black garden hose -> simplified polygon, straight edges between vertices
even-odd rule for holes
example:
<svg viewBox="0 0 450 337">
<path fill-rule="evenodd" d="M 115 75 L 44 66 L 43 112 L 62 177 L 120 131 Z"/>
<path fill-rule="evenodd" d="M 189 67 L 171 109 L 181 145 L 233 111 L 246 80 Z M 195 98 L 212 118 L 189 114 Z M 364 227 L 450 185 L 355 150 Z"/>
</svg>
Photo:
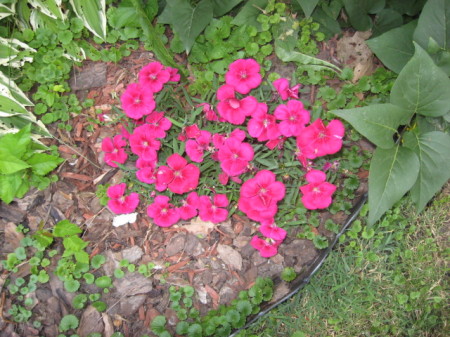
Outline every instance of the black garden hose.
<svg viewBox="0 0 450 337">
<path fill-rule="evenodd" d="M 291 291 L 276 302 L 269 305 L 251 318 L 245 326 L 233 332 L 229 337 L 235 336 L 242 330 L 246 329 L 260 318 L 276 307 L 290 298 L 307 285 L 313 276 L 320 268 L 329 254 L 336 244 L 343 233 L 347 230 L 357 217 L 362 207 L 367 200 L 367 192 L 361 196 L 357 203 L 353 208 L 351 213 L 343 225 L 340 231 L 336 235 L 326 250 L 323 251 L 315 260 L 308 269 L 299 276 L 299 281 L 293 284 Z"/>
</svg>

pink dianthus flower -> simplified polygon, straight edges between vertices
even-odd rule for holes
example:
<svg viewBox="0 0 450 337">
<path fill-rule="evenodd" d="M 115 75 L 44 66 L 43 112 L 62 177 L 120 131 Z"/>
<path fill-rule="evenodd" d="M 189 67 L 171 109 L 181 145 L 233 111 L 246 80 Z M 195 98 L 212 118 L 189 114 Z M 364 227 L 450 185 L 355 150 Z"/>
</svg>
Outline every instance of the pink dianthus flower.
<svg viewBox="0 0 450 337">
<path fill-rule="evenodd" d="M 155 139 L 156 138 L 165 138 L 166 136 L 166 131 L 170 129 L 172 125 L 172 122 L 168 119 L 164 117 L 164 112 L 153 111 L 153 112 L 146 117 L 145 121 L 149 127 L 149 132 L 151 132 Z"/>
<path fill-rule="evenodd" d="M 154 93 L 158 92 L 162 90 L 164 84 L 168 82 L 171 77 L 170 71 L 166 70 L 160 62 L 152 62 L 142 68 L 138 74 L 139 82 L 142 86 L 149 88 Z"/>
<path fill-rule="evenodd" d="M 187 140 L 185 149 L 186 153 L 191 160 L 198 163 L 203 162 L 204 151 L 209 147 L 211 139 L 211 133 L 205 130 L 201 130 L 199 136 L 194 139 Z"/>
<path fill-rule="evenodd" d="M 126 214 L 134 212 L 137 207 L 139 203 L 139 194 L 134 192 L 127 196 L 125 196 L 126 185 L 124 182 L 119 184 L 110 186 L 107 190 L 107 195 L 110 199 L 107 204 L 109 208 L 113 213 L 118 214 Z"/>
<path fill-rule="evenodd" d="M 134 129 L 133 134 L 131 134 L 129 139 L 132 152 L 141 157 L 147 161 L 157 161 L 157 152 L 160 148 L 161 144 L 160 141 L 156 140 L 154 136 L 153 129 L 150 125 L 145 124 Z"/>
<path fill-rule="evenodd" d="M 168 67 L 164 68 L 169 72 L 170 75 L 169 82 L 179 82 L 181 78 L 180 73 L 179 75 L 179 70 L 176 68 Z"/>
<path fill-rule="evenodd" d="M 308 110 L 304 109 L 304 106 L 302 102 L 297 100 L 289 100 L 286 105 L 282 104 L 277 107 L 274 112 L 275 119 L 281 120 L 279 127 L 281 134 L 287 137 L 297 136 L 301 133 L 305 126 L 310 120 L 310 114 Z"/>
<path fill-rule="evenodd" d="M 228 211 L 224 208 L 228 206 L 229 202 L 225 194 L 217 194 L 213 196 L 213 201 L 211 201 L 211 198 L 207 196 L 199 196 L 199 215 L 202 221 L 210 221 L 214 223 L 219 223 L 225 221 L 228 215 Z"/>
<path fill-rule="evenodd" d="M 253 59 L 239 59 L 230 64 L 228 72 L 225 74 L 225 78 L 226 84 L 233 86 L 236 91 L 242 94 L 248 94 L 251 89 L 258 87 L 261 83 L 262 79 L 260 73 L 260 67 L 258 63 Z"/>
<path fill-rule="evenodd" d="M 217 156 L 220 163 L 221 168 L 227 175 L 232 176 L 237 176 L 245 172 L 250 161 L 253 160 L 254 155 L 254 151 L 251 145 L 247 143 L 240 141 L 233 137 L 230 137 L 224 141 L 224 143 L 219 149 Z"/>
<path fill-rule="evenodd" d="M 148 206 L 147 211 L 148 216 L 152 218 L 155 224 L 161 227 L 169 227 L 179 221 L 180 217 L 176 209 L 173 204 L 169 203 L 170 199 L 166 196 L 159 195 L 155 197 L 153 204 Z"/>
<path fill-rule="evenodd" d="M 300 187 L 300 191 L 304 194 L 301 199 L 305 207 L 310 210 L 327 208 L 332 202 L 332 194 L 336 191 L 336 186 L 330 183 L 326 182 L 326 175 L 324 172 L 317 170 L 311 170 L 305 175 L 306 179 L 309 184 Z"/>
<path fill-rule="evenodd" d="M 199 197 L 197 193 L 198 192 L 193 192 L 189 193 L 186 199 L 182 200 L 182 206 L 178 207 L 178 212 L 180 216 L 180 218 L 184 220 L 188 220 L 192 218 L 197 215 L 197 213 L 199 206 Z"/>
<path fill-rule="evenodd" d="M 192 164 L 188 164 L 187 160 L 185 159 L 176 152 L 167 158 L 167 162 L 168 166 L 160 166 L 156 174 L 156 179 L 157 189 L 161 191 L 167 188 L 174 193 L 181 194 L 192 191 L 194 189 L 198 186 L 200 171 L 196 165 Z"/>
<path fill-rule="evenodd" d="M 220 87 L 217 92 L 217 97 L 219 101 L 217 105 L 217 109 L 220 116 L 226 121 L 232 124 L 236 125 L 240 125 L 244 123 L 246 117 L 251 115 L 257 107 L 258 103 L 255 97 L 251 96 L 248 96 L 242 99 L 236 98 L 234 88 L 230 85 L 225 84 Z"/>
<path fill-rule="evenodd" d="M 282 241 L 286 238 L 287 232 L 282 228 L 278 227 L 275 223 L 271 222 L 265 222 L 264 224 L 263 222 L 259 228 L 260 232 L 266 237 L 277 241 Z"/>
<path fill-rule="evenodd" d="M 112 139 L 108 137 L 103 139 L 102 144 L 102 149 L 105 153 L 104 160 L 106 164 L 113 167 L 117 167 L 117 163 L 124 164 L 128 157 L 128 155 L 123 148 L 127 145 L 126 141 L 122 137 L 121 135 L 117 135 Z"/>
<path fill-rule="evenodd" d="M 306 158 L 311 159 L 322 156 L 336 153 L 342 148 L 342 141 L 345 131 L 343 123 L 338 120 L 331 120 L 326 127 L 321 119 L 317 119 L 317 120 L 302 130 L 302 131 L 297 138 L 297 145 Z"/>
<path fill-rule="evenodd" d="M 286 100 L 289 98 L 298 99 L 298 91 L 300 87 L 300 84 L 295 85 L 294 87 L 290 87 L 288 79 L 284 78 L 281 78 L 274 81 L 273 84 L 275 88 L 280 96 L 282 100 Z"/>
<path fill-rule="evenodd" d="M 275 116 L 267 113 L 267 108 L 264 110 L 266 111 L 262 110 L 257 113 L 252 114 L 252 118 L 248 121 L 248 131 L 249 135 L 255 138 L 259 141 L 264 141 L 277 139 L 281 134 L 279 128 L 279 126 L 276 122 Z"/>
<path fill-rule="evenodd" d="M 156 105 L 153 96 L 153 91 L 147 88 L 143 87 L 136 83 L 130 83 L 122 95 L 120 99 L 122 104 L 122 108 L 124 111 L 127 117 L 137 120 L 141 119 L 142 117 L 151 113 L 155 109 Z"/>
<path fill-rule="evenodd" d="M 267 258 L 271 257 L 276 255 L 278 251 L 278 246 L 279 246 L 281 242 L 277 242 L 277 241 L 270 239 L 265 240 L 258 237 L 259 236 L 255 236 L 251 239 L 250 243 L 253 248 L 259 251 L 261 256 Z"/>
</svg>

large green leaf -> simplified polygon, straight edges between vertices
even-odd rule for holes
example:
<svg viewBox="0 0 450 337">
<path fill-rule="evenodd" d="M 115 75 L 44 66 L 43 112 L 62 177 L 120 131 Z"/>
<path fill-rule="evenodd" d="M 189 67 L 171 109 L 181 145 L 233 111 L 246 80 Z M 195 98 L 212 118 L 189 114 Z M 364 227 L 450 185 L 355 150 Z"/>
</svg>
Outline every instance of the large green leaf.
<svg viewBox="0 0 450 337">
<path fill-rule="evenodd" d="M 369 14 L 375 14 L 382 10 L 385 6 L 385 0 L 343 0 L 344 5 L 350 22 L 353 27 L 357 30 L 364 31 L 369 30 L 372 26 L 372 20 Z"/>
<path fill-rule="evenodd" d="M 387 149 L 394 146 L 394 142 L 393 137 L 399 126 L 407 124 L 412 116 L 410 112 L 388 103 L 386 104 L 377 104 L 359 108 L 339 110 L 333 110 L 332 113 L 344 119 L 352 125 L 356 130 L 373 143 L 379 147 Z"/>
<path fill-rule="evenodd" d="M 425 116 L 436 117 L 445 115 L 450 109 L 450 80 L 444 72 L 439 68 L 435 64 L 429 55 L 416 43 L 414 43 L 416 51 L 414 55 L 408 63 L 403 68 L 393 86 L 390 97 L 391 103 L 403 108 Z"/>
<path fill-rule="evenodd" d="M 389 149 L 377 148 L 374 153 L 372 159 L 369 172 L 369 210 L 368 223 L 373 224 L 389 209 L 408 191 L 409 191 L 416 181 L 418 176 L 420 164 L 417 156 L 411 149 L 398 145 Z"/>
<path fill-rule="evenodd" d="M 450 135 L 438 131 L 434 131 L 423 134 L 417 134 L 413 132 L 408 132 L 404 137 L 404 145 L 414 151 L 418 156 L 420 163 L 420 169 L 417 181 L 412 188 L 410 192 L 413 200 L 419 212 L 425 207 L 428 202 L 442 187 L 450 177 L 450 171 L 448 167 L 450 160 Z"/>
<path fill-rule="evenodd" d="M 257 17 L 262 13 L 262 9 L 266 7 L 268 3 L 268 0 L 249 0 L 241 9 L 234 19 L 233 19 L 232 23 L 239 26 L 245 25 L 249 25 L 254 26 L 259 30 L 261 29 L 261 24 L 257 21 Z"/>
<path fill-rule="evenodd" d="M 0 149 L 0 174 L 8 175 L 25 169 L 29 167 L 31 166 L 25 162 L 9 152 L 3 149 Z"/>
<path fill-rule="evenodd" d="M 320 0 L 296 0 L 301 7 L 306 17 L 310 17 L 317 5 L 319 1 Z"/>
<path fill-rule="evenodd" d="M 220 17 L 226 14 L 227 13 L 237 5 L 243 1 L 244 0 L 211 0 L 213 8 L 213 13 L 214 17 Z"/>
<path fill-rule="evenodd" d="M 379 36 L 366 41 L 367 44 L 370 48 L 383 63 L 386 66 L 398 74 L 405 65 L 414 54 L 414 46 L 412 40 L 414 31 L 417 24 L 416 20 L 398 28 L 394 28 Z"/>
<path fill-rule="evenodd" d="M 170 8 L 173 28 L 180 38 L 185 50 L 188 55 L 197 37 L 201 33 L 213 18 L 213 9 L 210 1 L 206 0 L 201 1 L 194 7 L 191 6 L 187 0 L 168 0 L 167 4 Z"/>
<path fill-rule="evenodd" d="M 450 48 L 450 1 L 446 0 L 429 0 L 424 6 L 418 22 L 417 28 L 414 34 L 414 40 L 420 44 L 426 51 L 429 46 L 430 38 L 432 38 L 441 48 L 449 50 Z"/>
<path fill-rule="evenodd" d="M 63 161 L 61 158 L 51 155 L 43 153 L 35 153 L 26 161 L 31 167 L 33 173 L 39 175 L 44 176 L 53 170 Z"/>
<path fill-rule="evenodd" d="M 198 3 L 196 7 L 192 7 L 188 0 L 167 0 L 167 6 L 169 6 L 171 21 L 174 30 L 180 38 L 187 53 L 189 53 L 197 37 L 205 28 L 213 18 L 213 10 L 211 2 L 208 0 L 203 0 Z"/>
<path fill-rule="evenodd" d="M 20 171 L 16 173 L 7 175 L 0 174 L 0 199 L 4 202 L 8 204 L 12 201 L 21 187 L 22 183 L 22 175 Z"/>
<path fill-rule="evenodd" d="M 100 38 L 104 40 L 106 39 L 106 21 L 105 4 L 105 0 L 70 0 L 70 3 L 75 13 L 83 22 L 86 28 L 90 30 L 93 34 Z"/>
</svg>

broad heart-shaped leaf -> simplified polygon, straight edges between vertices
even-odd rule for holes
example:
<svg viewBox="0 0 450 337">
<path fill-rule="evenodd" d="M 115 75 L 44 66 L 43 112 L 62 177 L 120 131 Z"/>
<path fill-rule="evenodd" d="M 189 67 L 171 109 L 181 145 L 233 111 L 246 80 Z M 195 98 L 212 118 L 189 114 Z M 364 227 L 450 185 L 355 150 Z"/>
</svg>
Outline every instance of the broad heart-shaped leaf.
<svg viewBox="0 0 450 337">
<path fill-rule="evenodd" d="M 90 30 L 93 34 L 100 38 L 104 40 L 106 39 L 106 25 L 105 0 L 70 0 L 70 3 L 75 13 L 83 22 L 86 28 Z"/>
<path fill-rule="evenodd" d="M 227 13 L 237 5 L 243 1 L 244 0 L 211 0 L 213 9 L 213 13 L 214 17 L 219 17 L 224 15 Z"/>
<path fill-rule="evenodd" d="M 418 176 L 420 166 L 418 157 L 411 149 L 398 145 L 389 149 L 377 148 L 373 155 L 369 171 L 369 201 L 369 209 L 368 224 L 373 224 L 389 209 L 408 191 L 409 191 L 416 181 Z"/>
<path fill-rule="evenodd" d="M 390 98 L 391 103 L 405 109 L 424 116 L 435 117 L 444 115 L 450 110 L 450 80 L 444 72 L 439 68 L 435 64 L 429 55 L 415 42 L 415 54 L 411 59 L 404 67 L 400 73 L 392 88 Z"/>
<path fill-rule="evenodd" d="M 56 168 L 63 160 L 63 159 L 55 156 L 43 153 L 34 153 L 26 162 L 31 166 L 33 173 L 42 176 L 44 176 Z"/>
<path fill-rule="evenodd" d="M 319 1 L 320 0 L 296 0 L 301 7 L 304 13 L 307 18 L 311 16 L 312 13 L 316 7 Z"/>
<path fill-rule="evenodd" d="M 213 18 L 213 10 L 211 2 L 208 0 L 203 0 L 199 2 L 195 8 L 191 7 L 189 1 L 185 0 L 168 0 L 167 3 L 171 9 L 171 21 L 174 30 L 180 38 L 187 53 L 189 53 L 196 39 Z"/>
<path fill-rule="evenodd" d="M 71 235 L 71 236 L 66 237 L 63 239 L 63 243 L 65 250 L 65 252 L 63 256 L 67 256 L 66 253 L 69 255 L 72 253 L 79 252 L 83 250 L 88 244 L 88 242 L 83 241 L 81 238 L 75 235 Z"/>
<path fill-rule="evenodd" d="M 385 7 L 385 0 L 343 0 L 344 5 L 351 24 L 355 29 L 363 31 L 368 30 L 372 27 L 372 20 L 369 14 L 373 14 L 377 13 Z"/>
<path fill-rule="evenodd" d="M 450 2 L 447 0 L 428 0 L 423 9 L 419 19 L 416 31 L 414 33 L 414 40 L 417 42 L 426 50 L 428 47 L 430 36 L 441 48 L 449 50 L 450 48 Z"/>
<path fill-rule="evenodd" d="M 386 104 L 377 104 L 359 108 L 339 110 L 333 110 L 329 112 L 342 118 L 348 122 L 361 134 L 377 146 L 387 149 L 394 146 L 394 142 L 393 137 L 400 125 L 404 125 L 408 123 L 413 114 L 408 111 L 400 108 L 394 105 L 388 103 Z"/>
<path fill-rule="evenodd" d="M 367 44 L 370 48 L 382 62 L 386 66 L 398 74 L 414 53 L 414 46 L 412 41 L 413 33 L 417 24 L 417 20 L 409 22 L 408 24 L 388 31 L 381 35 L 366 41 Z"/>
<path fill-rule="evenodd" d="M 414 151 L 418 156 L 420 163 L 420 169 L 417 181 L 412 188 L 410 192 L 417 209 L 420 212 L 428 202 L 442 187 L 450 177 L 450 170 L 448 166 L 450 162 L 450 135 L 438 131 L 434 131 L 423 134 L 417 134 L 413 132 L 406 133 L 404 137 L 404 145 Z"/>
<path fill-rule="evenodd" d="M 6 175 L 0 174 L 0 199 L 4 202 L 8 204 L 14 199 L 22 185 L 22 176 L 21 172 L 16 172 L 18 173 L 10 174 Z"/>
<path fill-rule="evenodd" d="M 246 25 L 250 25 L 256 27 L 259 31 L 261 28 L 261 24 L 257 21 L 257 17 L 262 13 L 261 9 L 266 7 L 268 3 L 268 0 L 248 0 L 233 20 L 232 23 L 239 26 Z"/>
</svg>

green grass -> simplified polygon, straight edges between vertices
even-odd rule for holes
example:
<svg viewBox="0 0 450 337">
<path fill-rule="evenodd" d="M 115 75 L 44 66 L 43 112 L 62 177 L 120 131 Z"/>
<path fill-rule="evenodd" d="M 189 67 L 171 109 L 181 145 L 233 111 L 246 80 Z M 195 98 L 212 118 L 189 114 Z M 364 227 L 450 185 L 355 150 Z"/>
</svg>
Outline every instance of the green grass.
<svg viewBox="0 0 450 337">
<path fill-rule="evenodd" d="M 370 230 L 362 223 L 356 222 L 305 289 L 286 303 L 281 305 L 254 324 L 244 335 L 271 336 L 430 336 L 436 337 L 448 335 L 446 287 L 448 289 L 444 259 L 448 257 L 448 235 L 450 231 L 450 199 L 448 185 L 447 189 L 438 196 L 430 207 L 418 216 L 408 200 L 404 199 Z"/>
</svg>

